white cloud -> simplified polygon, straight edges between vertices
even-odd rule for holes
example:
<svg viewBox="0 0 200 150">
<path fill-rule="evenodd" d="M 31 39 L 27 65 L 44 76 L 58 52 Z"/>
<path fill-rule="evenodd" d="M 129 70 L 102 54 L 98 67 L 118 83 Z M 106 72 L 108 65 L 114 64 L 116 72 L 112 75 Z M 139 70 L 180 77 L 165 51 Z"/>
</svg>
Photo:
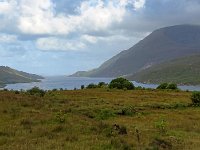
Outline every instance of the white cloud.
<svg viewBox="0 0 200 150">
<path fill-rule="evenodd" d="M 82 35 L 81 38 L 82 40 L 93 44 L 97 42 L 97 38 L 95 36 L 87 35 Z"/>
<path fill-rule="evenodd" d="M 18 41 L 17 40 L 17 36 L 15 35 L 4 34 L 0 34 L 0 43 L 10 43 Z"/>
<path fill-rule="evenodd" d="M 135 10 L 142 8 L 145 6 L 146 0 L 135 0 L 134 2 L 134 6 Z"/>
<path fill-rule="evenodd" d="M 77 6 L 76 11 L 77 9 L 77 14 L 71 15 L 72 14 L 59 13 L 55 12 L 56 4 L 54 4 L 52 0 L 6 0 L 0 3 L 0 14 L 4 14 L 6 16 L 15 14 L 13 19 L 16 19 L 18 23 L 17 26 L 19 30 L 23 33 L 30 34 L 49 34 L 51 35 L 62 34 L 66 35 L 73 32 L 77 31 L 81 32 L 96 31 L 106 30 L 114 24 L 122 22 L 124 17 L 127 12 L 126 6 L 133 3 L 134 8 L 138 9 L 144 5 L 145 0 L 111 0 L 107 2 L 102 0 L 90 0 L 81 2 L 80 6 Z"/>
<path fill-rule="evenodd" d="M 97 31 L 106 29 L 113 23 L 121 22 L 125 13 L 125 7 L 120 5 L 115 7 L 113 0 L 107 4 L 103 1 L 99 0 L 95 2 L 91 0 L 82 2 L 80 7 L 77 8 L 77 15 L 56 14 L 55 9 L 55 5 L 49 0 L 33 0 L 35 1 L 29 0 L 20 0 L 20 11 L 19 24 L 18 26 L 21 31 L 25 33 L 34 34 L 68 34 L 76 30 L 82 31 L 86 31 L 91 30 Z"/>
<path fill-rule="evenodd" d="M 0 1 L 0 14 L 7 15 L 7 14 L 11 14 L 15 8 L 15 7 L 17 4 L 16 0 L 7 0 L 3 1 Z"/>
<path fill-rule="evenodd" d="M 85 49 L 85 44 L 81 42 L 73 40 L 68 40 L 60 38 L 53 37 L 50 37 L 46 38 L 41 38 L 36 41 L 36 44 L 37 48 L 45 51 L 77 51 L 77 50 L 79 51 L 83 49 L 84 47 Z"/>
</svg>

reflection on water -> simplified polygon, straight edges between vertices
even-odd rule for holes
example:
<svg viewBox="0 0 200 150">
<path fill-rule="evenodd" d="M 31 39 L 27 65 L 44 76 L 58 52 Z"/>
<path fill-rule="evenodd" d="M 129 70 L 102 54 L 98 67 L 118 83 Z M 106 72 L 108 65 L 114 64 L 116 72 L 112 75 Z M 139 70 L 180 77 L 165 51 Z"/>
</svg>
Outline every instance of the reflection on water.
<svg viewBox="0 0 200 150">
<path fill-rule="evenodd" d="M 70 90 L 76 88 L 78 89 L 82 86 L 80 85 L 85 85 L 85 86 L 91 83 L 98 84 L 96 83 L 103 82 L 108 83 L 113 79 L 111 78 L 93 78 L 73 77 L 59 76 L 55 76 L 53 77 L 47 77 L 40 82 L 26 83 L 10 84 L 5 87 L 6 88 L 10 90 L 12 89 L 15 90 L 19 90 L 21 89 L 26 90 L 36 86 L 42 89 L 46 90 L 59 89 L 61 88 Z M 180 89 L 185 90 L 196 91 L 200 91 L 200 86 L 179 86 Z M 147 88 L 155 88 L 159 85 L 153 84 L 146 84 L 138 83 L 133 81 L 133 82 L 135 86 L 139 86 Z"/>
</svg>

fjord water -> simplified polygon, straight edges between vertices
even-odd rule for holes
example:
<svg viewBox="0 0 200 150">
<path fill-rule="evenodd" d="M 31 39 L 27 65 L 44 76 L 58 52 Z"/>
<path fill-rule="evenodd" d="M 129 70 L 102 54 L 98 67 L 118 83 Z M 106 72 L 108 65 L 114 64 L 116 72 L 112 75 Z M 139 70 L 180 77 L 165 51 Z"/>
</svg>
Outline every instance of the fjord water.
<svg viewBox="0 0 200 150">
<path fill-rule="evenodd" d="M 9 84 L 4 88 L 11 90 L 11 89 L 16 90 L 21 90 L 21 89 L 25 90 L 30 89 L 35 86 L 45 90 L 60 89 L 60 88 L 65 89 L 71 90 L 75 88 L 78 89 L 80 89 L 81 85 L 85 85 L 86 86 L 91 83 L 98 84 L 96 83 L 103 82 L 108 83 L 113 79 L 111 78 L 94 78 L 80 77 L 76 77 L 58 76 L 55 76 L 51 77 L 44 77 L 46 78 L 40 81 L 42 82 L 25 83 Z M 200 91 L 200 86 L 179 86 L 180 89 L 185 90 L 196 91 Z M 147 88 L 155 88 L 159 85 L 153 84 L 144 84 L 133 81 L 133 82 L 135 86 L 139 86 Z"/>
<path fill-rule="evenodd" d="M 21 89 L 26 90 L 31 88 L 35 86 L 39 87 L 40 88 L 45 90 L 60 89 L 60 88 L 65 89 L 71 90 L 75 88 L 80 89 L 81 85 L 85 85 L 85 86 L 91 83 L 98 84 L 96 83 L 103 82 L 108 83 L 113 79 L 109 78 L 92 78 L 80 77 L 76 77 L 58 76 L 53 76 L 51 77 L 45 77 L 45 79 L 42 79 L 41 82 L 23 83 L 12 84 L 8 84 L 5 88 L 9 89 L 9 90 L 13 89 L 14 90 L 19 90 Z"/>
</svg>

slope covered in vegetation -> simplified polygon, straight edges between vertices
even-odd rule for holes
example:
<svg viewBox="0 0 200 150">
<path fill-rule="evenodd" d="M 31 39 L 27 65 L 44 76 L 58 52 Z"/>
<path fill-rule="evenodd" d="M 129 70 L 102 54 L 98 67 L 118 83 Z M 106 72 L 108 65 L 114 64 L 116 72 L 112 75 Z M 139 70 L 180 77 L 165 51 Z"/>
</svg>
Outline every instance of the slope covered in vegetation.
<svg viewBox="0 0 200 150">
<path fill-rule="evenodd" d="M 200 108 L 191 106 L 191 92 L 172 91 L 152 90 L 120 90 L 104 88 L 100 89 L 89 89 L 69 91 L 50 91 L 45 93 L 45 95 L 34 95 L 29 92 L 0 91 L 0 149 L 26 149 L 33 150 L 37 149 L 58 150 L 71 149 L 75 150 L 86 149 L 93 149 L 97 150 L 106 149 L 118 150 L 131 149 L 170 149 L 179 150 L 198 149 L 200 146 L 200 116 L 199 118 Z M 34 91 L 40 92 L 38 89 Z"/>
<path fill-rule="evenodd" d="M 9 67 L 1 66 L 0 67 L 0 87 L 2 87 L 6 85 L 6 84 L 19 83 L 33 82 L 37 82 L 40 80 L 38 79 L 43 79 L 43 77 L 33 74 L 26 73 L 21 71 L 18 71 Z"/>
<path fill-rule="evenodd" d="M 147 83 L 156 83 L 171 82 L 179 84 L 196 85 L 200 85 L 200 55 L 194 55 L 190 56 L 177 59 L 167 62 L 156 65 L 153 66 L 147 69 L 145 69 L 131 76 L 127 77 L 128 79 L 133 80 L 140 82 Z"/>
</svg>

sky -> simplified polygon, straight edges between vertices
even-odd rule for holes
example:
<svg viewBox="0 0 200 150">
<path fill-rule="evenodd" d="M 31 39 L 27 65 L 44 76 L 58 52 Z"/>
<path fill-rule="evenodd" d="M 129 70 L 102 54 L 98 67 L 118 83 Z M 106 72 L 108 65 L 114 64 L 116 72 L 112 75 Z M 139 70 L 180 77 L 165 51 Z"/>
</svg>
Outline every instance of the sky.
<svg viewBox="0 0 200 150">
<path fill-rule="evenodd" d="M 98 67 L 105 61 L 122 51 L 128 49 L 156 29 L 167 26 L 182 24 L 200 24 L 200 0 L 0 0 L 0 65 L 12 67 L 19 70 L 46 76 L 51 75 L 68 75 L 77 71 L 88 70 Z"/>
</svg>

